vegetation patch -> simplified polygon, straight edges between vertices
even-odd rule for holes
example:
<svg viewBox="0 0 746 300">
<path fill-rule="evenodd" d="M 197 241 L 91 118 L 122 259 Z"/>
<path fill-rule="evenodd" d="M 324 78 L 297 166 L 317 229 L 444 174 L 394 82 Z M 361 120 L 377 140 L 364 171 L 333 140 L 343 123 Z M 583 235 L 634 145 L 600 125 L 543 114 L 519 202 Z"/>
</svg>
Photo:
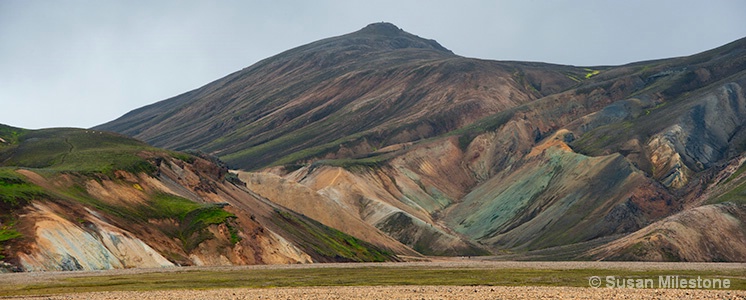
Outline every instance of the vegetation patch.
<svg viewBox="0 0 746 300">
<path fill-rule="evenodd" d="M 12 127 L 0 124 L 0 148 L 1 148 L 13 145 L 17 143 L 20 136 L 26 132 L 26 130 Z"/>
<path fill-rule="evenodd" d="M 123 170 L 135 173 L 145 173 L 154 174 L 157 170 L 156 165 L 140 156 L 144 151 L 163 152 L 139 141 L 116 134 L 91 130 L 75 129 L 44 129 L 32 131 L 18 131 L 15 135 L 16 144 L 11 147 L 0 148 L 0 157 L 7 157 L 2 164 L 6 166 L 46 169 L 58 172 L 75 172 L 83 174 L 91 174 L 100 173 L 112 176 L 114 171 Z"/>
<path fill-rule="evenodd" d="M 31 200 L 43 198 L 47 196 L 40 187 L 27 182 L 23 177 L 10 168 L 0 168 L 0 259 L 5 258 L 2 254 L 4 246 L 7 241 L 21 237 L 20 233 L 14 229 L 15 219 L 13 215 L 14 210 L 25 205 Z"/>
<path fill-rule="evenodd" d="M 577 77 L 573 75 L 567 74 L 566 76 L 570 79 L 578 83 L 582 82 L 581 81 L 581 80 L 577 78 Z"/>
<path fill-rule="evenodd" d="M 90 179 L 86 177 L 73 177 L 75 182 L 71 186 L 54 191 L 50 191 L 53 197 L 59 199 L 71 200 L 103 212 L 111 216 L 117 217 L 125 220 L 134 221 L 139 221 L 140 219 L 136 211 L 123 207 L 110 204 L 91 196 L 86 189 L 84 181 Z"/>
<path fill-rule="evenodd" d="M 730 191 L 720 196 L 715 198 L 708 203 L 712 204 L 727 202 L 730 202 L 738 204 L 746 204 L 746 182 L 742 182 L 742 183 Z"/>
<path fill-rule="evenodd" d="M 339 167 L 346 169 L 351 171 L 357 169 L 363 169 L 379 167 L 392 157 L 389 155 L 377 155 L 371 157 L 355 159 L 355 158 L 338 159 L 328 160 L 321 160 L 314 163 L 314 165 L 323 165 Z"/>
<path fill-rule="evenodd" d="M 149 219 L 171 219 L 177 221 L 177 226 L 170 228 L 162 228 L 165 234 L 180 240 L 185 251 L 189 252 L 194 249 L 201 243 L 215 237 L 206 229 L 211 225 L 226 224 L 231 232 L 231 242 L 237 243 L 239 239 L 237 230 L 229 221 L 237 216 L 222 209 L 222 205 L 212 204 L 200 204 L 184 198 L 169 194 L 164 193 L 160 193 L 153 196 L 151 201 L 148 206 L 140 207 L 143 217 Z"/>
<path fill-rule="evenodd" d="M 504 125 L 513 118 L 516 112 L 520 111 L 524 107 L 515 107 L 484 118 L 476 122 L 462 128 L 453 131 L 448 135 L 454 135 L 459 136 L 459 147 L 463 150 L 465 150 L 475 137 L 483 133 L 495 131 Z"/>
<path fill-rule="evenodd" d="M 0 245 L 2 245 L 2 241 L 3 242 L 20 237 L 21 237 L 21 234 L 17 231 L 13 229 L 12 230 L 13 223 L 0 227 Z M 1 246 L 0 249 L 2 249 Z"/>
<path fill-rule="evenodd" d="M 645 114 L 645 115 L 649 115 L 651 112 L 661 108 L 665 106 L 666 104 L 666 102 L 661 102 L 661 103 L 649 109 L 646 109 Z"/>
<path fill-rule="evenodd" d="M 170 151 L 169 154 L 172 157 L 190 164 L 194 163 L 196 159 L 195 155 L 190 154 L 183 152 Z"/>
<path fill-rule="evenodd" d="M 619 145 L 624 142 L 635 133 L 636 129 L 631 121 L 624 121 L 601 126 L 590 131 L 584 134 L 578 139 L 572 142 L 570 146 L 578 153 L 590 156 L 603 156 L 605 150 Z"/>
<path fill-rule="evenodd" d="M 311 219 L 301 218 L 287 211 L 275 210 L 274 215 L 273 222 L 295 238 L 299 239 L 299 246 L 313 251 L 306 251 L 320 255 L 330 261 L 337 261 L 356 262 L 371 261 L 376 262 L 389 261 L 393 259 L 393 254 L 386 251 L 377 249 L 375 246 L 330 227 L 324 225 Z"/>
<path fill-rule="evenodd" d="M 583 69 L 588 72 L 585 75 L 585 79 L 589 79 L 594 76 L 599 74 L 601 72 L 598 70 L 594 70 L 587 68 Z"/>
<path fill-rule="evenodd" d="M 362 134 L 354 134 L 331 142 L 297 151 L 280 158 L 271 164 L 271 166 L 287 165 L 291 165 L 297 162 L 314 157 L 319 157 L 329 153 L 331 153 L 339 149 L 339 145 L 346 143 L 353 142 L 366 137 Z"/>
<path fill-rule="evenodd" d="M 22 176 L 10 168 L 0 168 L 0 207 L 5 211 L 21 206 L 31 200 L 46 197 L 46 195 L 41 187 L 35 185 L 27 182 Z"/>
<path fill-rule="evenodd" d="M 732 174 L 724 183 L 725 184 L 726 184 L 737 178 L 746 171 L 746 163 L 743 163 L 737 170 L 737 171 Z"/>
<path fill-rule="evenodd" d="M 317 125 L 309 128 L 295 131 L 290 133 L 243 150 L 221 157 L 229 163 L 241 165 L 248 165 L 255 168 L 258 161 L 274 162 L 270 165 L 281 165 L 287 163 L 292 163 L 298 160 L 331 150 L 339 145 L 338 143 L 326 143 L 319 146 L 311 147 L 301 150 L 309 140 L 323 140 L 325 135 L 329 134 L 328 130 L 324 130 Z M 328 142 L 330 138 L 326 138 Z"/>
<path fill-rule="evenodd" d="M 11 223 L 0 226 L 0 259 L 2 259 L 6 257 L 2 254 L 4 250 L 4 246 L 6 242 L 13 239 L 20 238 L 22 235 L 17 231 L 13 228 L 14 224 L 15 223 Z"/>
<path fill-rule="evenodd" d="M 215 237 L 206 229 L 212 225 L 226 224 L 231 235 L 231 242 L 236 243 L 241 239 L 238 235 L 238 230 L 231 222 L 237 216 L 224 210 L 221 204 L 198 203 L 175 195 L 164 193 L 151 194 L 147 203 L 133 207 L 116 206 L 101 201 L 89 195 L 82 184 L 76 184 L 59 194 L 63 198 L 72 199 L 82 204 L 92 207 L 109 215 L 133 222 L 148 222 L 148 220 L 173 220 L 172 226 L 166 223 L 158 228 L 169 237 L 178 239 L 182 244 L 183 249 L 187 252 L 191 251 L 201 243 Z"/>
</svg>

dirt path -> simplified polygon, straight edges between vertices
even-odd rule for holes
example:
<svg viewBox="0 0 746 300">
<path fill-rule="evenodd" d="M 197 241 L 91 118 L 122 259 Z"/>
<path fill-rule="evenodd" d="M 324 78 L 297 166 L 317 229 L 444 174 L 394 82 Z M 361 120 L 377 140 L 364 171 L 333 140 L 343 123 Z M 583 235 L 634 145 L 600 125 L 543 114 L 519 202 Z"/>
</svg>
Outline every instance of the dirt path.
<svg viewBox="0 0 746 300">
<path fill-rule="evenodd" d="M 69 147 L 68 151 L 62 155 L 61 161 L 60 164 L 64 164 L 67 157 L 70 154 L 74 151 L 74 145 L 70 142 L 68 137 L 65 137 L 64 141 Z"/>
<path fill-rule="evenodd" d="M 342 173 L 342 168 L 339 168 L 339 169 L 336 175 L 330 182 L 328 185 L 329 186 L 333 186 L 336 182 L 336 181 L 340 176 Z"/>
</svg>

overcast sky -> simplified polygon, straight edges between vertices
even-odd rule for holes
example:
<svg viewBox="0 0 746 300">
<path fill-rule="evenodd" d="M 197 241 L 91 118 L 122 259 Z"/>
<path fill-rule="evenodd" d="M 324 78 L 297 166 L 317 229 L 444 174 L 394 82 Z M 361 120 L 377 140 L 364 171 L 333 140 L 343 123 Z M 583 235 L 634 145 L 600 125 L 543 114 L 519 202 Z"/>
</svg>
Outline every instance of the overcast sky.
<svg viewBox="0 0 746 300">
<path fill-rule="evenodd" d="M 713 48 L 746 36 L 746 0 L 670 1 L 639 0 L 549 1 L 516 0 L 512 1 L 349 1 L 112 1 L 100 0 L 76 1 L 0 0 L 0 123 L 31 129 L 51 127 L 91 127 L 114 119 L 133 109 L 189 91 L 282 51 L 320 39 L 352 32 L 374 22 L 388 21 L 413 34 L 433 39 L 461 56 L 500 60 L 523 60 L 587 66 L 596 65 L 617 65 L 636 61 L 687 55 Z"/>
</svg>

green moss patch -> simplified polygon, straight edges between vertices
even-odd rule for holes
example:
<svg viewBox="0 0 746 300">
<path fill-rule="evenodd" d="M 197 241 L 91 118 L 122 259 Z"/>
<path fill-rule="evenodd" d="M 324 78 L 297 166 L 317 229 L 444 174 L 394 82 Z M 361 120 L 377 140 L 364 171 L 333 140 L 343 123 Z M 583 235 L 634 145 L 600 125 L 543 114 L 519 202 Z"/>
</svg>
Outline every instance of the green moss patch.
<svg viewBox="0 0 746 300">
<path fill-rule="evenodd" d="M 145 172 L 154 173 L 157 167 L 139 155 L 144 151 L 163 152 L 139 141 L 116 134 L 98 131 L 79 129 L 66 129 L 47 129 L 32 131 L 19 131 L 15 136 L 16 143 L 7 147 L 0 148 L 0 157 L 6 157 L 2 165 L 19 167 L 45 169 L 60 172 L 101 173 L 110 175 L 116 170 L 123 170 L 135 173 Z"/>
<path fill-rule="evenodd" d="M 32 199 L 45 197 L 45 194 L 42 188 L 33 184 L 29 183 L 19 174 L 12 169 L 8 168 L 0 168 L 0 207 L 7 209 L 15 208 Z"/>
<path fill-rule="evenodd" d="M 393 255 L 386 251 L 377 249 L 375 246 L 308 218 L 297 216 L 291 212 L 276 210 L 274 213 L 273 222 L 289 234 L 298 240 L 298 245 L 306 250 L 313 255 L 318 255 L 317 259 L 329 261 L 336 261 L 357 262 L 368 261 L 379 262 L 392 260 Z"/>
<path fill-rule="evenodd" d="M 170 194 L 161 193 L 153 196 L 151 201 L 148 205 L 139 207 L 139 210 L 143 218 L 150 219 L 171 219 L 177 222 L 173 227 L 165 226 L 160 229 L 168 235 L 181 241 L 184 250 L 188 252 L 194 249 L 201 243 L 215 237 L 206 229 L 211 225 L 225 224 L 230 228 L 234 226 L 228 222 L 237 216 L 222 209 L 222 205 L 212 204 L 202 204 Z M 231 238 L 234 243 L 238 241 L 237 230 L 231 233 Z"/>
<path fill-rule="evenodd" d="M 9 241 L 21 237 L 21 234 L 14 229 L 15 220 L 14 211 L 30 202 L 31 200 L 45 198 L 47 197 L 42 188 L 28 182 L 19 174 L 9 168 L 0 168 L 0 260 L 4 257 L 2 254 L 4 245 Z"/>
<path fill-rule="evenodd" d="M 738 204 L 746 204 L 746 182 L 743 182 L 730 191 L 724 194 L 709 201 L 709 204 L 713 204 L 726 202 L 730 202 Z"/>
</svg>

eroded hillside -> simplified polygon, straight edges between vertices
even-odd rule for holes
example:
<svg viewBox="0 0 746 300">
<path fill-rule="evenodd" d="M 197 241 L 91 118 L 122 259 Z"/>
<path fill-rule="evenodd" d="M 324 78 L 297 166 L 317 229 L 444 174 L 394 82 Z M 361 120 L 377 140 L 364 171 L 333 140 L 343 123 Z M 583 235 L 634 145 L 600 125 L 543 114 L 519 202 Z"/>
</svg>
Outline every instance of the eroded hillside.
<svg viewBox="0 0 746 300">
<path fill-rule="evenodd" d="M 343 261 L 378 261 L 395 259 L 384 243 L 376 246 L 341 232 L 254 195 L 222 166 L 208 157 L 161 150 L 122 136 L 98 131 L 77 129 L 57 129 L 30 131 L 3 126 L 0 132 L 5 143 L 1 146 L 0 191 L 2 202 L 0 241 L 5 269 L 22 270 L 88 270 L 142 267 L 165 267 L 179 265 L 224 265 L 301 263 Z"/>
</svg>

